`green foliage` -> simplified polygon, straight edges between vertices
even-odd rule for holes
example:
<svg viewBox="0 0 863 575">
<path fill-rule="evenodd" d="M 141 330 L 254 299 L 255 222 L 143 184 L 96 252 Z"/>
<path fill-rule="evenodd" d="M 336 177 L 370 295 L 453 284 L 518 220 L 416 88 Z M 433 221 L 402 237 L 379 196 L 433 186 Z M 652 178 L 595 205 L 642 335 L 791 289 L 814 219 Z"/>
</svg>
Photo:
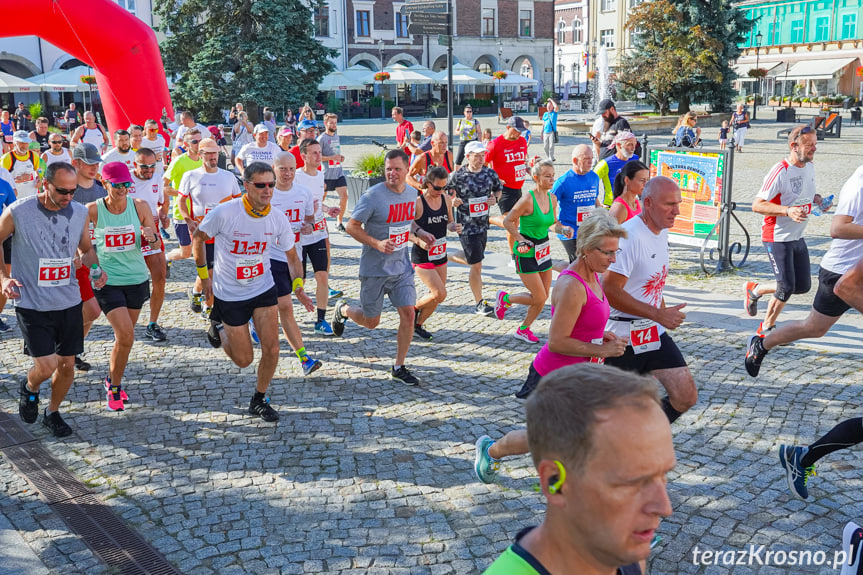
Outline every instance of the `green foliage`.
<svg viewBox="0 0 863 575">
<path fill-rule="evenodd" d="M 184 109 L 192 109 L 204 122 L 222 119 L 221 111 L 240 101 L 251 107 L 270 106 L 278 112 L 290 107 L 297 109 L 303 102 L 315 100 L 318 83 L 333 67 L 328 58 L 336 53 L 315 41 L 312 23 L 312 9 L 326 5 L 323 0 L 311 0 L 307 3 L 296 0 L 238 0 L 234 2 L 214 2 L 206 0 L 162 0 L 154 4 L 154 10 L 161 19 L 159 30 L 167 34 L 160 46 L 167 73 L 180 75 L 172 95 L 176 105 Z"/>
<path fill-rule="evenodd" d="M 28 106 L 28 111 L 32 118 L 31 121 L 35 122 L 35 120 L 43 115 L 43 109 L 42 104 L 37 102 L 38 103 L 33 103 Z"/>
<path fill-rule="evenodd" d="M 355 170 L 350 174 L 355 177 L 367 178 L 382 177 L 384 168 L 384 155 L 379 153 L 367 154 L 360 157 L 357 162 Z"/>
</svg>

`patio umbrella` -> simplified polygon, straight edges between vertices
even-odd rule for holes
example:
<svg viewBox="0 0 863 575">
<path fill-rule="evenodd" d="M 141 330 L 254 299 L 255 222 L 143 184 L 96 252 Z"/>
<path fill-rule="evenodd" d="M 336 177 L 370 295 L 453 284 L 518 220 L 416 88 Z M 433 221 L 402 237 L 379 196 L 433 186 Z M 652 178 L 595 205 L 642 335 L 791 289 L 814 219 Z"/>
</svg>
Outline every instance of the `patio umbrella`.
<svg viewBox="0 0 863 575">
<path fill-rule="evenodd" d="M 88 92 L 88 86 L 80 81 L 81 75 L 90 75 L 92 71 L 85 66 L 78 66 L 73 68 L 53 70 L 45 73 L 33 76 L 27 79 L 29 81 L 40 86 L 42 91 L 51 92 Z"/>
<path fill-rule="evenodd" d="M 36 84 L 24 79 L 4 72 L 0 72 L 0 93 L 39 92 L 41 88 Z"/>
<path fill-rule="evenodd" d="M 326 75 L 318 86 L 318 90 L 324 92 L 342 90 L 358 90 L 365 89 L 365 83 L 359 80 L 358 76 L 354 74 L 350 74 L 340 71 L 334 71 Z"/>
<path fill-rule="evenodd" d="M 497 81 L 493 77 L 482 73 L 460 63 L 455 63 L 452 68 L 453 81 L 453 85 L 465 85 L 492 84 Z M 448 84 L 448 69 L 444 69 L 434 74 L 437 82 L 441 84 Z"/>
<path fill-rule="evenodd" d="M 535 86 L 539 83 L 537 80 L 520 75 L 513 72 L 507 72 L 507 78 L 500 81 L 502 85 L 513 86 L 517 86 L 526 85 Z"/>
</svg>

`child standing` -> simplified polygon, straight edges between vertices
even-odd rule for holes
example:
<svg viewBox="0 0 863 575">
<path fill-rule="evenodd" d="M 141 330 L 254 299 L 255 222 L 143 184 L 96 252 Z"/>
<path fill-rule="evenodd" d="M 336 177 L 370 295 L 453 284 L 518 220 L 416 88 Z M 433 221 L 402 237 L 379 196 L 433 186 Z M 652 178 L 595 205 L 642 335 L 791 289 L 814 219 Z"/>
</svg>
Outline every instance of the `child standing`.
<svg viewBox="0 0 863 575">
<path fill-rule="evenodd" d="M 491 129 L 487 128 L 483 131 L 482 142 L 483 146 L 488 147 L 488 146 L 492 140 L 492 133 Z"/>
<path fill-rule="evenodd" d="M 723 121 L 720 129 L 719 138 L 720 149 L 726 149 L 728 138 L 728 134 L 729 128 L 727 120 Z"/>
</svg>

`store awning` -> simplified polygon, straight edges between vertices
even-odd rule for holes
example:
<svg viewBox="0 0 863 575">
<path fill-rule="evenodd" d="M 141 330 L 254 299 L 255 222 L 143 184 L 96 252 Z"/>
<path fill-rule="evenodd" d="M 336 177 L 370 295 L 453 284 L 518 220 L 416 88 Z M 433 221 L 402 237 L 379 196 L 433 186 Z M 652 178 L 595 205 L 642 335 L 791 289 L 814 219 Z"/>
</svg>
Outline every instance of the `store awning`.
<svg viewBox="0 0 863 575">
<path fill-rule="evenodd" d="M 737 80 L 746 82 L 755 80 L 755 78 L 750 77 L 749 74 L 750 70 L 756 69 L 755 62 L 747 62 L 745 63 L 737 63 L 733 68 L 738 77 Z M 759 61 L 757 68 L 766 69 L 769 77 L 775 75 L 775 71 L 781 68 L 784 72 L 784 62 L 778 61 L 769 62 Z"/>
<path fill-rule="evenodd" d="M 792 79 L 819 80 L 826 79 L 832 79 L 835 74 L 856 61 L 858 58 L 841 58 L 839 59 L 817 59 L 800 61 L 794 64 L 788 71 L 787 78 Z"/>
</svg>

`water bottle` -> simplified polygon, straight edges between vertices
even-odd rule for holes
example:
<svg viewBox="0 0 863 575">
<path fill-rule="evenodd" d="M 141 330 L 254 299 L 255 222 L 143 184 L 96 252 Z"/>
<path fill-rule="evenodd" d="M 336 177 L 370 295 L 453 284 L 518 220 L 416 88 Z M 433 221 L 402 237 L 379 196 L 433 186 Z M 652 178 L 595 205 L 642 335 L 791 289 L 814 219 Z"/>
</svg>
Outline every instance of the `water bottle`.
<svg viewBox="0 0 863 575">
<path fill-rule="evenodd" d="M 834 195 L 831 194 L 830 196 L 823 198 L 820 205 L 813 205 L 812 214 L 816 216 L 820 216 L 824 213 L 829 210 L 833 203 Z"/>
<path fill-rule="evenodd" d="M 103 272 L 100 267 L 96 264 L 91 266 L 90 273 L 90 280 L 93 285 L 101 277 Z M 96 289 L 99 289 L 97 288 L 93 287 Z"/>
</svg>

